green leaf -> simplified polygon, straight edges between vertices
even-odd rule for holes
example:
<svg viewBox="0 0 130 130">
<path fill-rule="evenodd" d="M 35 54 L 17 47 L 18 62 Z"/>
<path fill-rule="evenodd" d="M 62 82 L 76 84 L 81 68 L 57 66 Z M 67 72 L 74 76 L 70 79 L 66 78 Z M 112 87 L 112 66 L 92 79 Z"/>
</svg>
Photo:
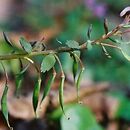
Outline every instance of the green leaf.
<svg viewBox="0 0 130 130">
<path fill-rule="evenodd" d="M 106 18 L 104 20 L 104 26 L 105 34 L 109 33 L 108 32 L 108 22 Z"/>
<path fill-rule="evenodd" d="M 73 55 L 72 59 L 73 57 L 73 74 L 74 82 L 76 80 L 76 76 L 78 72 L 78 61 L 77 61 L 75 56 Z"/>
<path fill-rule="evenodd" d="M 119 39 L 114 39 L 109 37 L 108 39 L 113 42 L 118 43 L 116 44 L 121 44 L 122 41 L 118 40 Z"/>
<path fill-rule="evenodd" d="M 129 61 L 130 61 L 130 44 L 123 44 L 123 43 L 119 46 L 121 47 L 121 51 L 124 57 Z"/>
<path fill-rule="evenodd" d="M 35 85 L 34 87 L 33 94 L 33 107 L 35 114 L 36 117 L 36 112 L 38 104 L 39 96 L 41 84 L 41 79 L 38 79 L 38 80 Z"/>
<path fill-rule="evenodd" d="M 46 56 L 45 57 L 42 62 L 41 66 L 41 70 L 43 73 L 50 70 L 55 64 L 56 60 L 54 55 L 52 54 L 50 54 Z"/>
<path fill-rule="evenodd" d="M 79 43 L 73 40 L 69 40 L 65 43 L 68 47 L 72 48 L 79 49 Z"/>
<path fill-rule="evenodd" d="M 14 47 L 13 46 L 11 42 L 5 32 L 3 32 L 3 35 L 6 42 L 10 47 Z"/>
<path fill-rule="evenodd" d="M 92 27 L 92 24 L 90 24 L 88 28 L 87 35 L 87 36 L 90 41 L 91 37 Z"/>
<path fill-rule="evenodd" d="M 125 45 L 130 44 L 129 40 L 128 42 L 117 39 L 114 39 L 109 37 L 108 39 L 111 41 L 121 45 L 121 46 L 125 44 Z"/>
<path fill-rule="evenodd" d="M 22 47 L 27 53 L 31 53 L 32 52 L 32 48 L 31 44 L 26 41 L 22 36 L 20 39 L 21 40 L 19 40 Z"/>
<path fill-rule="evenodd" d="M 13 59 L 9 61 L 9 65 L 12 72 L 14 74 L 18 73 L 20 68 L 18 59 Z"/>
<path fill-rule="evenodd" d="M 121 51 L 122 53 L 127 60 L 130 61 L 130 57 L 127 53 L 122 50 Z"/>
<path fill-rule="evenodd" d="M 130 28 L 130 24 L 126 25 L 122 26 L 125 28 Z"/>
<path fill-rule="evenodd" d="M 63 99 L 64 101 L 63 97 L 64 85 L 65 77 L 64 76 L 62 77 L 61 78 L 59 89 L 59 102 L 62 110 L 65 116 L 63 101 L 64 103 Z"/>
<path fill-rule="evenodd" d="M 77 92 L 78 102 L 79 100 L 79 93 L 80 83 L 82 78 L 82 74 L 84 70 L 84 68 L 82 68 L 78 76 L 76 83 Z"/>
<path fill-rule="evenodd" d="M 7 123 L 8 127 L 12 129 L 9 123 L 8 116 L 8 112 L 7 99 L 8 87 L 6 83 L 2 96 L 1 101 L 1 110 L 4 117 Z"/>
<path fill-rule="evenodd" d="M 24 76 L 24 74 L 18 74 L 16 77 L 16 82 L 15 80 L 16 85 L 16 88 L 15 93 L 16 97 L 18 97 L 20 92 L 20 88 L 21 88 Z"/>
<path fill-rule="evenodd" d="M 55 73 L 51 75 L 43 91 L 43 94 L 41 102 L 41 104 L 44 99 L 48 94 L 53 83 L 56 75 L 56 73 Z"/>
<path fill-rule="evenodd" d="M 51 119 L 55 120 L 60 119 L 63 114 L 63 112 L 59 106 L 58 108 L 53 111 L 53 112 L 48 115 Z M 74 105 L 75 104 L 65 104 L 64 107 L 65 112 L 66 110 Z"/>
<path fill-rule="evenodd" d="M 126 120 L 126 121 L 130 121 L 130 100 L 128 98 L 124 97 L 123 96 L 120 100 L 119 98 L 119 105 L 117 109 L 116 116 L 116 118 L 120 118 Z"/>
<path fill-rule="evenodd" d="M 65 111 L 68 116 L 69 114 L 70 120 L 68 120 L 63 116 L 62 115 L 61 122 L 61 129 L 64 130 L 103 130 L 99 124 L 97 123 L 95 118 L 93 114 L 88 107 L 85 107 L 81 105 L 77 104 L 69 108 Z"/>
<path fill-rule="evenodd" d="M 21 88 L 24 76 L 25 73 L 29 66 L 28 64 L 20 73 L 16 75 L 16 82 L 15 80 L 16 86 L 15 94 L 18 98 L 19 95 L 20 89 Z"/>
</svg>

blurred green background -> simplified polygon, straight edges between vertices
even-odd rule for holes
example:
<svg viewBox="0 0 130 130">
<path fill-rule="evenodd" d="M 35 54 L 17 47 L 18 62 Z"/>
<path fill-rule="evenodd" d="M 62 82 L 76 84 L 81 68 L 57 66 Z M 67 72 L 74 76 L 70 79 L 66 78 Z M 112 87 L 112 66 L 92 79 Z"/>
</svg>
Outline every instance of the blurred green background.
<svg viewBox="0 0 130 130">
<path fill-rule="evenodd" d="M 98 38 L 104 33 L 104 29 L 103 24 L 104 18 L 108 19 L 109 26 L 109 30 L 113 29 L 117 25 L 123 21 L 119 15 L 122 10 L 129 5 L 130 1 L 128 0 L 89 0 L 4 0 L 0 2 L 0 50 L 0 54 L 6 54 L 12 51 L 3 39 L 2 32 L 6 32 L 12 41 L 16 44 L 18 44 L 18 40 L 22 34 L 28 41 L 39 40 L 43 37 L 45 38 L 45 43 L 48 49 L 56 48 L 59 46 L 64 46 L 67 40 L 75 40 L 81 44 L 87 41 L 87 32 L 88 28 L 92 23 L 93 30 L 92 28 L 91 39 L 93 40 Z M 108 48 L 107 49 L 112 58 L 108 58 L 103 52 L 101 47 L 97 46 L 93 46 L 91 50 L 83 50 L 81 54 L 81 58 L 85 66 L 85 72 L 83 78 L 96 82 L 107 81 L 114 84 L 121 92 L 117 94 L 113 90 L 105 97 L 113 96 L 117 97 L 120 101 L 117 112 L 115 114 L 117 119 L 124 119 L 129 122 L 130 120 L 130 105 L 129 96 L 130 88 L 129 90 L 130 78 L 129 72 L 130 70 L 130 62 L 126 60 L 119 50 Z M 61 109 L 55 110 L 52 115 L 54 121 L 60 118 L 61 129 L 64 130 L 70 129 L 73 130 L 102 130 L 102 127 L 100 127 L 95 118 L 95 115 L 91 111 L 89 107 L 85 107 L 81 105 L 77 104 L 72 104 L 64 107 L 68 117 L 69 114 L 72 120 L 68 121 L 61 111 Z M 72 60 L 68 54 L 60 54 L 61 61 L 63 65 L 64 69 L 66 73 L 70 73 L 72 70 Z M 19 60 L 12 60 L 4 62 L 8 71 L 8 72 L 16 74 L 19 72 Z M 123 35 L 123 39 L 129 41 L 130 34 L 128 32 L 127 36 Z M 41 61 L 41 57 L 36 57 L 36 59 L 39 63 Z M 31 69 L 31 73 L 29 73 L 32 77 L 34 74 Z M 115 103 L 110 103 L 110 108 Z M 105 111 L 110 111 L 104 107 Z M 58 44 L 59 40 L 62 44 Z M 101 104 L 104 105 L 103 100 Z M 124 89 L 120 89 L 121 86 Z M 30 88 L 31 84 L 28 85 Z M 2 71 L 1 67 L 0 71 Z M 100 97 L 96 97 L 96 99 Z"/>
<path fill-rule="evenodd" d="M 46 43 L 50 48 L 54 48 L 58 46 L 57 39 L 64 44 L 68 40 L 77 40 L 80 44 L 85 42 L 87 39 L 87 29 L 90 24 L 94 25 L 93 26 L 92 35 L 92 39 L 98 38 L 104 33 L 103 24 L 103 18 L 107 18 L 109 22 L 109 29 L 112 29 L 115 25 L 119 24 L 122 20 L 119 16 L 120 11 L 129 5 L 129 0 L 116 0 L 118 1 L 108 0 L 105 1 L 101 0 L 43 0 L 5 0 L 0 2 L 1 7 L 0 16 L 0 24 L 1 32 L 4 31 L 15 34 L 16 35 L 20 33 L 24 33 L 33 39 L 38 38 L 39 35 L 45 36 L 49 37 Z M 85 76 L 92 80 L 97 81 L 108 81 L 119 84 L 119 83 L 124 84 L 130 84 L 130 76 L 128 72 L 130 71 L 130 64 L 120 53 L 120 52 L 114 49 L 107 49 L 112 57 L 113 58 L 109 59 L 103 53 L 101 48 L 94 46 L 91 50 L 87 51 L 83 51 L 81 57 L 86 67 Z M 64 69 L 69 72 L 71 68 L 71 62 L 69 63 L 67 54 L 63 54 L 61 57 L 64 65 Z M 1 44 L 0 52 L 2 53 L 5 47 Z M 13 64 L 11 68 L 14 68 Z"/>
</svg>

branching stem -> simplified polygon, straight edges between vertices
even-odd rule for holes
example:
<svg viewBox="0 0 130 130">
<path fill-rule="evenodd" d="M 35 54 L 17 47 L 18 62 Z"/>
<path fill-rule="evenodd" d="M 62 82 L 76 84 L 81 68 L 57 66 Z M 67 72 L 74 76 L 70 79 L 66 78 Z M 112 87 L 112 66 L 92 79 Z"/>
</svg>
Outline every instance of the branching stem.
<svg viewBox="0 0 130 130">
<path fill-rule="evenodd" d="M 67 52 L 71 52 L 76 50 L 80 50 L 87 49 L 87 47 L 86 43 L 84 43 L 80 45 L 79 49 L 75 48 L 64 47 L 60 47 L 56 49 L 49 50 L 39 51 L 41 52 L 37 52 L 25 53 L 27 52 L 16 54 L 0 55 L 0 60 L 6 60 L 17 59 L 27 57 L 31 57 L 41 55 L 55 54 L 60 53 Z M 101 45 L 99 43 L 103 42 L 103 41 L 113 35 L 118 31 L 124 26 L 124 24 L 120 24 L 111 31 L 106 34 L 104 34 L 99 38 L 93 41 L 92 40 L 92 45 L 97 44 Z M 102 43 L 104 47 L 105 46 L 111 47 L 113 48 L 120 49 L 118 46 L 109 44 Z"/>
</svg>

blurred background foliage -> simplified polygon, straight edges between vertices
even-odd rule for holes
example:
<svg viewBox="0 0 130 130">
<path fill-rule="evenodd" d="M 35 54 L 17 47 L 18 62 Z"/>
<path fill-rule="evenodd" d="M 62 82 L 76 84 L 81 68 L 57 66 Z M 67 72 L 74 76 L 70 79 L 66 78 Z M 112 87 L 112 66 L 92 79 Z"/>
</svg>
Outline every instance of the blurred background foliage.
<svg viewBox="0 0 130 130">
<path fill-rule="evenodd" d="M 38 38 L 39 34 L 43 36 L 45 33 L 45 38 L 51 35 L 49 39 L 46 44 L 51 47 L 57 47 L 58 45 L 56 40 L 58 39 L 60 41 L 64 44 L 66 40 L 75 40 L 81 43 L 85 42 L 87 39 L 87 29 L 90 24 L 94 25 L 93 26 L 92 35 L 92 39 L 98 38 L 104 33 L 103 24 L 103 18 L 107 18 L 109 22 L 109 28 L 112 29 L 116 25 L 121 22 L 119 15 L 120 11 L 129 4 L 129 0 L 125 0 L 115 1 L 119 3 L 117 4 L 111 0 L 101 1 L 103 0 L 50 0 L 52 1 L 46 0 L 9 0 L 1 1 L 1 11 L 0 18 L 1 16 L 0 23 L 1 31 L 14 32 L 18 34 L 21 32 L 28 34 L 33 39 Z M 85 52 L 84 50 L 81 56 L 86 66 L 86 70 L 85 75 L 93 80 L 98 81 L 110 81 L 115 83 L 130 84 L 130 77 L 128 73 L 130 69 L 130 63 L 123 58 L 119 51 L 112 49 L 108 48 L 112 58 L 108 59 L 102 52 L 101 48 L 93 46 L 92 50 Z M 66 71 L 71 69 L 71 62 L 69 63 L 67 54 L 64 54 L 60 57 L 63 59 L 64 67 Z M 0 52 L 3 52 L 5 47 L 2 44 Z M 50 29 L 48 32 L 48 28 Z"/>
<path fill-rule="evenodd" d="M 117 1 L 109 0 L 53 0 L 5 0 L 0 2 L 1 7 L 0 12 L 0 30 L 7 32 L 12 41 L 17 45 L 18 38 L 23 34 L 29 41 L 36 40 L 40 40 L 43 36 L 45 39 L 45 43 L 48 48 L 54 48 L 65 45 L 64 43 L 68 40 L 75 40 L 81 44 L 87 41 L 87 29 L 91 23 L 93 27 L 91 37 L 93 39 L 100 37 L 104 33 L 103 22 L 104 18 L 107 18 L 109 23 L 109 28 L 110 30 L 121 22 L 122 20 L 119 16 L 120 11 L 129 5 L 129 0 L 115 0 Z M 107 58 L 102 51 L 101 47 L 97 46 L 93 46 L 91 50 L 85 51 L 87 50 L 82 51 L 81 56 L 86 69 L 83 78 L 98 82 L 101 81 L 107 81 L 115 84 L 121 86 L 129 86 L 130 82 L 130 77 L 129 73 L 130 69 L 130 64 L 122 55 L 119 51 L 111 48 L 107 48 L 112 58 Z M 71 117 L 75 119 L 70 123 L 72 128 L 82 129 L 82 130 L 86 128 L 82 123 L 84 120 L 89 123 L 89 118 L 91 119 L 90 126 L 94 127 L 86 129 L 90 129 L 103 130 L 97 123 L 94 116 L 89 109 L 79 105 L 73 105 L 65 111 L 68 113 L 72 113 Z M 116 113 L 116 118 L 122 118 L 130 122 L 130 108 L 129 97 L 121 92 L 116 95 L 112 94 L 120 100 L 120 104 Z M 61 54 L 60 56 L 64 69 L 66 73 L 70 73 L 72 66 L 72 61 L 68 54 Z M 19 70 L 19 63 L 17 60 L 5 61 L 7 71 L 16 74 Z M 0 54 L 6 54 L 11 51 L 8 45 L 5 45 L 5 42 L 3 40 L 2 34 L 1 32 L 0 41 L 1 39 L 0 50 Z M 68 121 L 64 119 L 65 117 L 59 111 L 53 114 L 57 116 L 60 115 L 61 119 L 61 125 L 62 129 L 70 129 L 70 125 L 68 125 Z M 130 34 L 126 34 L 128 35 L 123 37 L 127 42 Z M 36 57 L 36 60 L 40 62 L 42 57 Z M 57 43 L 58 39 L 62 44 Z M 0 71 L 2 71 L 1 67 Z M 89 127 L 89 125 L 86 126 Z"/>
</svg>

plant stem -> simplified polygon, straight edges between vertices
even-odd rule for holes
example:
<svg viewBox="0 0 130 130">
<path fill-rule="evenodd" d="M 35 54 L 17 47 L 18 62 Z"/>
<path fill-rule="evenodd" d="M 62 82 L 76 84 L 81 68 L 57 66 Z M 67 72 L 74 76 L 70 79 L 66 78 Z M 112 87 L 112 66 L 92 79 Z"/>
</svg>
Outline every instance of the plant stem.
<svg viewBox="0 0 130 130">
<path fill-rule="evenodd" d="M 59 65 L 61 72 L 61 77 L 65 77 L 64 71 L 63 70 L 62 65 L 58 56 L 56 54 L 55 57 Z"/>
<path fill-rule="evenodd" d="M 25 53 L 27 52 L 16 54 L 10 54 L 4 55 L 0 55 L 0 60 L 6 60 L 17 59 L 21 58 L 30 57 L 41 55 L 56 54 L 58 53 L 69 52 L 77 50 L 80 50 L 87 49 L 87 47 L 86 43 L 84 43 L 80 45 L 79 49 L 66 47 L 60 47 L 56 49 L 48 50 L 37 52 Z M 104 34 L 99 38 L 93 41 L 92 40 L 92 45 L 97 44 L 101 43 L 103 41 L 113 35 L 124 26 L 124 24 L 120 24 L 111 31 L 106 34 Z M 114 48 L 120 49 L 119 47 L 114 45 L 102 43 L 104 47 L 105 46 L 106 46 Z"/>
<path fill-rule="evenodd" d="M 67 47 L 60 47 L 60 48 L 52 50 L 48 50 L 37 52 L 25 53 L 27 52 L 24 53 L 14 54 L 0 55 L 0 60 L 8 60 L 22 58 L 27 57 L 31 57 L 41 55 L 55 54 L 64 52 L 68 52 L 72 51 L 77 50 L 85 49 L 86 47 L 78 49 L 71 48 Z"/>
<path fill-rule="evenodd" d="M 92 41 L 92 44 L 95 44 L 100 43 L 106 39 L 107 39 L 115 34 L 124 26 L 126 26 L 122 23 L 117 26 L 111 31 L 106 34 L 104 34 L 99 38 L 95 40 Z M 85 43 L 80 46 L 82 48 L 84 48 L 86 43 Z M 109 44 L 105 45 L 103 46 L 108 46 Z"/>
</svg>

